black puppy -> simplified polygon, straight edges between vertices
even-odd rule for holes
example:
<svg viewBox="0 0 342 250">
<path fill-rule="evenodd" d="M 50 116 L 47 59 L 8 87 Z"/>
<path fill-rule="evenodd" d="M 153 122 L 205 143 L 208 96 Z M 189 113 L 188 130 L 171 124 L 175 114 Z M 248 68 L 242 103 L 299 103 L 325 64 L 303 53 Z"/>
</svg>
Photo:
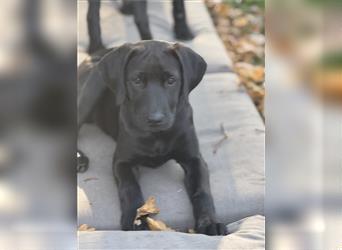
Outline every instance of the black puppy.
<svg viewBox="0 0 342 250">
<path fill-rule="evenodd" d="M 206 62 L 194 51 L 181 45 L 157 41 L 144 41 L 134 44 L 127 44 L 109 51 L 96 63 L 86 63 L 80 66 L 80 90 L 78 102 L 79 114 L 79 126 L 90 118 L 104 131 L 113 137 L 118 142 L 113 161 L 113 170 L 118 187 L 122 213 L 121 224 L 123 230 L 136 230 L 147 229 L 145 224 L 135 227 L 133 223 L 137 210 L 144 202 L 141 190 L 133 172 L 133 167 L 142 166 L 156 168 L 171 159 L 176 160 L 185 171 L 185 185 L 193 206 L 197 232 L 212 235 L 221 235 L 226 233 L 224 225 L 216 221 L 213 201 L 210 190 L 208 168 L 201 155 L 193 122 L 192 109 L 188 100 L 188 95 L 200 82 L 206 70 Z"/>
<path fill-rule="evenodd" d="M 148 17 L 147 10 L 147 0 L 123 0 L 123 5 L 121 9 L 123 13 L 128 14 L 133 14 L 135 22 L 142 40 L 152 40 L 153 38 L 150 30 Z M 90 41 L 88 52 L 92 53 L 99 50 L 104 48 L 101 37 L 100 18 L 100 8 L 101 0 L 88 0 L 89 5 L 88 6 L 87 18 L 88 30 Z M 187 24 L 185 8 L 184 4 L 184 0 L 173 0 L 173 8 L 174 26 L 175 38 L 182 40 L 190 40 L 194 37 Z"/>
</svg>

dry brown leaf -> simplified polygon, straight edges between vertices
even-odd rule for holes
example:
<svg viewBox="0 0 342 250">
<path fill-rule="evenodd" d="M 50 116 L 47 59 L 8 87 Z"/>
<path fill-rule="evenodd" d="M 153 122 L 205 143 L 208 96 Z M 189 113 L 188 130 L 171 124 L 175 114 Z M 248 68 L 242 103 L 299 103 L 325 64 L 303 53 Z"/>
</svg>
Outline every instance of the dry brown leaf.
<svg viewBox="0 0 342 250">
<path fill-rule="evenodd" d="M 250 79 L 255 82 L 260 82 L 264 81 L 264 68 L 261 66 L 255 66 L 251 64 L 247 63 L 236 63 L 235 68 L 236 66 L 237 73 L 242 77 L 246 79 Z"/>
<path fill-rule="evenodd" d="M 146 221 L 148 225 L 150 230 L 153 231 L 172 231 L 174 232 L 175 230 L 169 227 L 163 222 L 159 220 L 155 220 L 149 217 L 148 218 L 147 216 Z"/>
<path fill-rule="evenodd" d="M 261 47 L 263 47 L 265 43 L 265 36 L 263 34 L 257 33 L 253 33 L 248 36 L 249 41 L 253 43 L 255 45 Z"/>
<path fill-rule="evenodd" d="M 94 231 L 97 230 L 93 227 L 90 227 L 90 226 L 86 224 L 83 224 L 79 226 L 78 231 Z"/>
<path fill-rule="evenodd" d="M 241 39 L 238 44 L 236 49 L 238 53 L 255 53 L 256 55 L 257 47 L 254 43 L 253 43 L 249 41 L 246 39 Z"/>
<path fill-rule="evenodd" d="M 254 66 L 253 71 L 252 71 L 250 76 L 252 80 L 254 80 L 256 82 L 260 82 L 264 80 L 264 68 L 260 66 Z"/>
<path fill-rule="evenodd" d="M 144 205 L 137 209 L 137 213 L 134 222 L 135 225 L 140 225 L 141 223 L 141 217 L 146 216 L 153 214 L 157 214 L 161 211 L 156 206 L 155 198 L 152 196 L 150 196 L 146 201 L 144 204 Z"/>
<path fill-rule="evenodd" d="M 237 18 L 243 14 L 243 13 L 240 9 L 236 8 L 231 8 L 228 13 L 229 14 L 229 18 L 233 19 Z"/>
<path fill-rule="evenodd" d="M 161 211 L 156 206 L 155 198 L 152 196 L 148 198 L 144 205 L 137 209 L 137 214 L 136 218 L 139 218 L 146 215 L 155 214 L 157 214 Z"/>
<path fill-rule="evenodd" d="M 135 220 L 134 219 L 134 224 L 139 226 L 142 222 L 141 220 L 143 216 L 146 220 L 146 222 L 150 230 L 155 231 L 176 231 L 169 227 L 163 222 L 159 220 L 155 220 L 147 216 L 157 214 L 161 211 L 157 208 L 155 200 L 156 199 L 152 196 L 147 199 L 147 200 L 144 205 L 137 209 L 137 214 Z"/>
<path fill-rule="evenodd" d="M 265 95 L 264 82 L 265 74 L 263 64 L 265 53 L 264 54 L 265 36 L 263 33 L 264 27 L 264 19 L 263 10 L 256 6 L 251 6 L 250 10 L 231 5 L 228 1 L 223 2 L 214 0 L 205 0 L 219 35 L 223 41 L 226 48 L 234 64 L 234 68 L 240 79 L 240 83 L 244 85 L 259 111 L 263 115 L 263 100 Z M 217 148 L 222 144 L 225 139 L 223 137 L 213 148 Z M 245 63 L 245 65 L 238 65 L 241 63 Z M 253 66 L 256 64 L 261 66 Z"/>
<path fill-rule="evenodd" d="M 230 11 L 230 9 L 228 5 L 220 4 L 219 4 L 215 6 L 214 9 L 220 16 L 228 16 Z"/>
<path fill-rule="evenodd" d="M 243 17 L 240 17 L 234 20 L 233 23 L 234 26 L 239 28 L 246 27 L 244 26 L 248 25 L 249 22 L 247 18 L 242 16 Z"/>
</svg>

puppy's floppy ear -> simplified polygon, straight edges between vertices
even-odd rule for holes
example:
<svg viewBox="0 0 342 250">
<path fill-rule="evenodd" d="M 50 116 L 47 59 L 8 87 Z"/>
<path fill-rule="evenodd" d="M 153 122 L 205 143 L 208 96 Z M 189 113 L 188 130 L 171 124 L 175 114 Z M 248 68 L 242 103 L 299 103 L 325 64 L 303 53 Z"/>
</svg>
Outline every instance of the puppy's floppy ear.
<svg viewBox="0 0 342 250">
<path fill-rule="evenodd" d="M 81 64 L 78 70 L 79 77 L 78 80 L 80 89 L 78 95 L 78 127 L 80 127 L 91 113 L 99 99 L 107 88 L 108 87 L 115 93 L 117 105 L 121 105 L 124 101 L 126 96 L 125 85 L 125 68 L 129 57 L 133 51 L 133 45 L 129 44 L 124 45 L 112 50 L 106 54 L 97 62 L 91 61 L 87 61 Z"/>
<path fill-rule="evenodd" d="M 191 49 L 180 44 L 176 43 L 172 45 L 172 50 L 176 53 L 177 57 L 180 62 L 182 69 L 183 86 L 185 93 L 189 93 L 199 84 L 203 77 L 206 71 L 207 64 L 202 57 Z"/>
<path fill-rule="evenodd" d="M 100 77 L 97 75 L 97 79 L 101 80 L 115 93 L 117 105 L 121 105 L 124 101 L 126 97 L 125 74 L 125 69 L 130 56 L 135 49 L 132 44 L 127 43 L 114 49 L 108 53 L 99 61 L 97 67 L 96 65 L 97 74 L 99 73 Z"/>
</svg>

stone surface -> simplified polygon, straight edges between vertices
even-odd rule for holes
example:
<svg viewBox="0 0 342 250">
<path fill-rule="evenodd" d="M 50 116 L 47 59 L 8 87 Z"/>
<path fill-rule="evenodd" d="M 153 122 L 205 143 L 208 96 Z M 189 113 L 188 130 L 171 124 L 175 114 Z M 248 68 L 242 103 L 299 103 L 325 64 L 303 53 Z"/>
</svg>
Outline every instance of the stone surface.
<svg viewBox="0 0 342 250">
<path fill-rule="evenodd" d="M 222 72 L 231 71 L 232 63 L 226 52 L 223 44 L 217 34 L 214 26 L 206 8 L 202 1 L 192 0 L 194 1 L 186 1 L 187 16 L 189 24 L 195 36 L 193 40 L 185 42 L 184 43 L 199 53 L 208 62 L 208 68 L 207 72 Z M 118 11 L 119 1 L 102 1 L 100 10 L 101 16 L 101 20 L 102 38 L 105 46 L 110 47 L 118 46 L 126 42 L 136 42 L 141 40 L 132 16 L 124 16 Z M 172 1 L 148 1 L 148 12 L 150 25 L 152 34 L 156 40 L 175 41 L 173 30 Z M 85 52 L 88 46 L 89 42 L 86 19 L 87 6 L 87 1 L 79 0 L 78 3 L 78 52 Z"/>
</svg>

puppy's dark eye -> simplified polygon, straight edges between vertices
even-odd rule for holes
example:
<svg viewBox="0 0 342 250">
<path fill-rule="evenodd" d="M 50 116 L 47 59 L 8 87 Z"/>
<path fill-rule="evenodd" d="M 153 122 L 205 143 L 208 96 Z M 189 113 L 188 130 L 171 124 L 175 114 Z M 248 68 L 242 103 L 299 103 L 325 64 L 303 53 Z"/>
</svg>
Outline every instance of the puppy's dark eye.
<svg viewBox="0 0 342 250">
<path fill-rule="evenodd" d="M 176 82 L 176 78 L 172 76 L 167 79 L 167 84 L 170 85 L 174 85 Z"/>
<path fill-rule="evenodd" d="M 143 83 L 140 77 L 137 77 L 133 79 L 132 82 L 134 85 L 139 86 L 143 84 Z"/>
</svg>

